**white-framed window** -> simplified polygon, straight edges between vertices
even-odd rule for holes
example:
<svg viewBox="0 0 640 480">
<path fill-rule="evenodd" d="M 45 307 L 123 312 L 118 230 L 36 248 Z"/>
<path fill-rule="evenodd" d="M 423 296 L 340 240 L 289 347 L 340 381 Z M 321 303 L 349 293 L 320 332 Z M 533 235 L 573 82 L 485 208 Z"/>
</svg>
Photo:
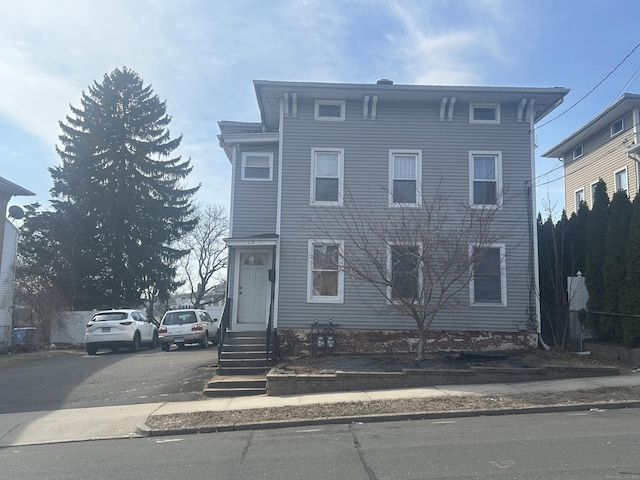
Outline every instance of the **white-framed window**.
<svg viewBox="0 0 640 480">
<path fill-rule="evenodd" d="M 474 259 L 472 269 L 472 279 L 470 283 L 470 301 L 472 306 L 480 306 L 484 305 L 493 306 L 499 305 L 503 306 L 507 306 L 506 270 L 505 244 L 495 244 L 488 247 L 471 246 L 470 253 Z"/>
<path fill-rule="evenodd" d="M 388 298 L 393 302 L 395 300 L 404 300 L 417 301 L 420 295 L 421 283 L 421 245 L 410 244 L 391 243 L 387 245 L 387 269 L 389 277 L 389 285 L 387 291 Z"/>
<path fill-rule="evenodd" d="M 307 297 L 308 302 L 342 303 L 344 296 L 344 270 L 343 265 L 344 243 L 327 240 L 308 240 L 308 264 Z"/>
<path fill-rule="evenodd" d="M 615 172 L 614 173 L 615 189 L 615 193 L 621 190 L 628 191 L 628 182 L 627 169 L 626 167 L 622 169 Z"/>
<path fill-rule="evenodd" d="M 470 103 L 469 108 L 469 119 L 470 123 L 501 124 L 500 103 Z"/>
<path fill-rule="evenodd" d="M 574 160 L 581 157 L 583 154 L 583 144 L 581 144 L 574 147 L 573 152 L 573 158 Z"/>
<path fill-rule="evenodd" d="M 324 148 L 312 148 L 311 169 L 311 205 L 343 205 L 343 179 L 344 167 L 343 163 L 344 149 Z"/>
<path fill-rule="evenodd" d="M 585 202 L 585 194 L 584 187 L 580 189 L 575 191 L 575 211 L 577 212 L 581 204 L 581 203 Z"/>
<path fill-rule="evenodd" d="M 624 129 L 624 121 L 622 117 L 621 117 L 610 125 L 610 136 L 613 137 L 621 133 Z"/>
<path fill-rule="evenodd" d="M 345 101 L 335 100 L 315 100 L 314 117 L 315 120 L 328 121 L 345 121 Z"/>
<path fill-rule="evenodd" d="M 242 152 L 242 180 L 259 181 L 272 181 L 273 153 L 258 153 Z"/>
<path fill-rule="evenodd" d="M 421 150 L 389 150 L 389 206 L 395 206 L 408 205 L 419 206 L 422 202 L 421 182 L 422 174 L 422 154 Z"/>
<path fill-rule="evenodd" d="M 489 206 L 500 207 L 502 203 L 502 156 L 501 152 L 495 151 L 469 151 L 470 169 L 470 205 L 484 207 Z"/>
</svg>

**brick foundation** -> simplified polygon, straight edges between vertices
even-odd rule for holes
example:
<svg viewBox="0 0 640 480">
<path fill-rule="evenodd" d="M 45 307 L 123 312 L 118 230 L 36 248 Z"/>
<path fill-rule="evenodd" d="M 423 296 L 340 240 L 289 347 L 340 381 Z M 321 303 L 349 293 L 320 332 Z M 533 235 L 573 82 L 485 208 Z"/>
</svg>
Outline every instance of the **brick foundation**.
<svg viewBox="0 0 640 480">
<path fill-rule="evenodd" d="M 383 331 L 369 330 L 350 330 L 337 328 L 334 334 L 335 347 L 331 348 L 319 348 L 317 343 L 318 339 L 315 331 L 312 339 L 310 330 L 278 329 L 278 337 L 281 355 L 310 355 L 310 346 L 313 345 L 313 354 L 328 353 L 350 355 L 411 353 L 416 352 L 419 339 L 417 332 L 412 330 L 387 330 Z M 429 333 L 427 342 L 427 351 L 472 351 L 476 352 L 491 351 L 509 351 L 536 348 L 538 340 L 538 334 L 529 332 L 485 332 L 463 331 L 438 331 Z"/>
</svg>

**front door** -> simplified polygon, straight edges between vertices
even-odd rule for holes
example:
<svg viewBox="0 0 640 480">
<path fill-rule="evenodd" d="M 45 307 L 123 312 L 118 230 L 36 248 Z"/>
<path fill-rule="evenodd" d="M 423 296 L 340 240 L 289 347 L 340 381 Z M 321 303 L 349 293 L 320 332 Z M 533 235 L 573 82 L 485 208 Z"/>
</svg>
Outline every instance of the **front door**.
<svg viewBox="0 0 640 480">
<path fill-rule="evenodd" d="M 240 261 L 238 295 L 238 307 L 236 325 L 239 330 L 250 330 L 254 329 L 259 330 L 266 328 L 267 320 L 267 311 L 269 295 L 268 280 L 268 259 L 269 255 L 266 253 L 240 253 Z"/>
</svg>

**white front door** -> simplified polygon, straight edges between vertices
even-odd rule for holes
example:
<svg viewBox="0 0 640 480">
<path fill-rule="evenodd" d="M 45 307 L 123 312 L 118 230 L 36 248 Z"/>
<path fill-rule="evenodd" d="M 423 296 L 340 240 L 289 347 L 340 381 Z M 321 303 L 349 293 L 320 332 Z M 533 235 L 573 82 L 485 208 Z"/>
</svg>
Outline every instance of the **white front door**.
<svg viewBox="0 0 640 480">
<path fill-rule="evenodd" d="M 253 329 L 260 330 L 266 328 L 267 320 L 267 313 L 269 294 L 269 280 L 268 282 L 269 257 L 269 253 L 240 253 L 239 260 L 240 261 L 238 291 L 238 304 L 236 322 L 237 329 L 242 330 L 249 330 Z"/>
</svg>

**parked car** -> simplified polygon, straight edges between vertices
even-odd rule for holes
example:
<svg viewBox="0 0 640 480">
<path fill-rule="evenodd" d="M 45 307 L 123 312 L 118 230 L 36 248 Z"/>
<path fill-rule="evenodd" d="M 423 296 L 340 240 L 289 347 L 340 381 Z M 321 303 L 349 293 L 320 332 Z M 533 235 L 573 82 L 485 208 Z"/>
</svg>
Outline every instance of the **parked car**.
<svg viewBox="0 0 640 480">
<path fill-rule="evenodd" d="M 186 344 L 198 343 L 204 348 L 208 347 L 210 341 L 217 343 L 218 337 L 218 319 L 212 319 L 206 311 L 198 309 L 182 309 L 167 311 L 164 315 L 159 328 L 159 339 L 160 345 L 163 351 L 169 351 L 171 345 L 175 343 L 180 349 L 184 348 Z"/>
<path fill-rule="evenodd" d="M 115 352 L 122 346 L 128 347 L 133 352 L 138 351 L 143 344 L 153 349 L 159 345 L 158 338 L 158 329 L 156 323 L 152 320 L 147 318 L 143 312 L 137 310 L 121 309 L 119 310 L 109 310 L 97 312 L 87 324 L 85 335 L 86 352 L 90 355 L 95 355 L 99 349 L 108 348 Z"/>
</svg>

